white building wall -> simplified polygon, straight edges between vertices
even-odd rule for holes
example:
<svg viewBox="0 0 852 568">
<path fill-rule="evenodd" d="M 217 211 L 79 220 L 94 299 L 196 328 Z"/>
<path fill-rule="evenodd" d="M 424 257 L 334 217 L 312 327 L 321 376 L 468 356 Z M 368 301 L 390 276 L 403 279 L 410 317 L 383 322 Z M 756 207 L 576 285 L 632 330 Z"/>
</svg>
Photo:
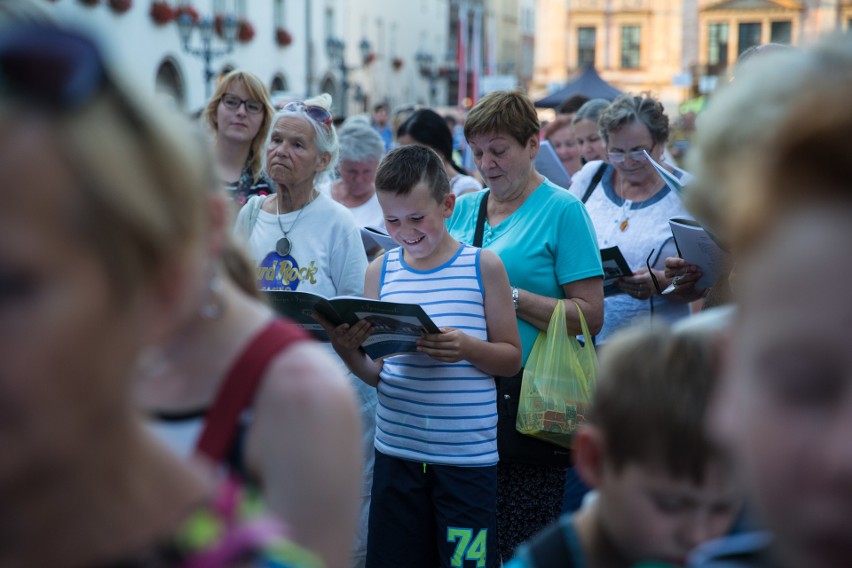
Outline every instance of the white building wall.
<svg viewBox="0 0 852 568">
<path fill-rule="evenodd" d="M 347 39 L 347 63 L 360 67 L 350 72 L 350 97 L 354 97 L 358 86 L 368 97 L 360 102 L 350 98 L 349 106 L 351 114 L 379 102 L 387 102 L 393 108 L 413 103 L 430 104 L 430 84 L 428 79 L 420 74 L 416 53 L 421 52 L 432 55 L 434 71 L 446 64 L 449 51 L 448 35 L 450 0 L 409 0 L 402 2 L 395 0 L 345 0 L 343 9 L 344 17 L 339 33 Z M 359 43 L 366 38 L 377 58 L 370 64 L 362 67 Z M 436 105 L 441 106 L 447 98 L 446 80 L 439 78 L 434 81 Z M 402 66 L 397 70 L 393 64 L 395 59 L 402 60 Z"/>
<path fill-rule="evenodd" d="M 291 33 L 294 43 L 284 48 L 275 42 L 275 0 L 192 0 L 192 4 L 202 16 L 213 16 L 215 6 L 234 12 L 238 3 L 256 32 L 249 43 L 237 43 L 233 52 L 213 59 L 212 68 L 217 75 L 225 66 L 250 70 L 260 76 L 269 87 L 277 74 L 283 75 L 290 96 L 300 98 L 327 89 L 337 96 L 343 92 L 341 71 L 329 61 L 325 40 L 331 35 L 346 42 L 346 62 L 349 67 L 349 114 L 360 110 L 365 102 L 387 101 L 393 106 L 417 102 L 430 103 L 430 80 L 420 75 L 416 57 L 418 50 L 433 55 L 435 70 L 444 65 L 450 48 L 447 44 L 450 0 L 283 0 L 283 27 Z M 173 60 L 185 87 L 185 98 L 179 105 L 186 111 L 199 110 L 206 101 L 203 60 L 182 51 L 176 22 L 158 26 L 149 15 L 151 0 L 134 0 L 131 10 L 117 15 L 104 2 L 90 8 L 75 0 L 32 0 L 41 3 L 60 21 L 88 29 L 100 39 L 106 53 L 143 89 L 154 90 L 157 71 L 164 60 Z M 378 56 L 370 66 L 362 67 L 359 43 L 366 38 Z M 438 78 L 435 82 L 437 103 L 441 104 L 447 97 L 446 81 Z M 393 68 L 393 60 L 398 57 L 404 62 L 400 69 Z M 357 86 L 366 97 L 356 101 Z M 201 46 L 196 31 L 191 45 Z M 221 47 L 224 43 L 215 37 L 214 46 Z M 172 7 L 180 2 L 171 0 Z"/>
</svg>

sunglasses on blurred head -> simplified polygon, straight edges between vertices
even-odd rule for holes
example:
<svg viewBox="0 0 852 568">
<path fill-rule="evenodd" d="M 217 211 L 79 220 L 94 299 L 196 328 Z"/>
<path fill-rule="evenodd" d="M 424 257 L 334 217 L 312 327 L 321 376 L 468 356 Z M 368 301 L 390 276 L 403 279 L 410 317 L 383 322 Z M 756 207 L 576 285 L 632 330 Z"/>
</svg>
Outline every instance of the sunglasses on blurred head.
<svg viewBox="0 0 852 568">
<path fill-rule="evenodd" d="M 0 96 L 15 98 L 28 103 L 56 110 L 69 110 L 78 108 L 87 102 L 107 83 L 107 73 L 96 45 L 83 35 L 53 27 L 28 25 L 5 30 L 0 35 Z"/>
<path fill-rule="evenodd" d="M 331 126 L 333 118 L 331 112 L 324 108 L 319 106 L 306 104 L 301 101 L 294 101 L 285 105 L 282 110 L 289 112 L 298 112 L 303 111 L 314 121 L 327 127 Z"/>
</svg>

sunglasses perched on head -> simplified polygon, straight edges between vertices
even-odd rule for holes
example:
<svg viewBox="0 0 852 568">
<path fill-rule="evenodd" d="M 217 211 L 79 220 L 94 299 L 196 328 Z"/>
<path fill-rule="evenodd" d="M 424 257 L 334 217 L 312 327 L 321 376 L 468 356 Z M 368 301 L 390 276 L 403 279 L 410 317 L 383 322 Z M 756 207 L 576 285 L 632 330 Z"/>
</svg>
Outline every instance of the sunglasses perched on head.
<svg viewBox="0 0 852 568">
<path fill-rule="evenodd" d="M 327 127 L 331 126 L 333 118 L 331 112 L 324 108 L 319 106 L 306 104 L 301 101 L 295 101 L 286 104 L 282 110 L 289 112 L 303 112 L 314 121 Z"/>
<path fill-rule="evenodd" d="M 235 95 L 226 92 L 221 99 L 222 102 L 225 107 L 231 110 L 237 110 L 241 105 L 245 105 L 246 112 L 253 114 L 258 114 L 264 111 L 264 105 L 259 101 L 252 99 L 245 100 Z"/>
<path fill-rule="evenodd" d="M 15 98 L 29 103 L 59 110 L 71 110 L 79 107 L 88 101 L 106 84 L 107 74 L 96 45 L 86 37 L 71 31 L 45 26 L 21 26 L 0 33 L 0 96 Z"/>
</svg>

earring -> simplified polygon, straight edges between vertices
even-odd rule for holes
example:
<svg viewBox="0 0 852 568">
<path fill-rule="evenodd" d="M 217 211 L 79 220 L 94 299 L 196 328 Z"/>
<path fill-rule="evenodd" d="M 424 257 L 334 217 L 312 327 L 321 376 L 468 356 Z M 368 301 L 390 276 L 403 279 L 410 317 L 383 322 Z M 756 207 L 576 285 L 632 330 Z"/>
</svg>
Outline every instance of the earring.
<svg viewBox="0 0 852 568">
<path fill-rule="evenodd" d="M 204 292 L 199 312 L 202 318 L 206 320 L 214 320 L 218 319 L 223 315 L 225 308 L 225 302 L 222 296 L 222 281 L 218 270 L 213 267 Z"/>
</svg>

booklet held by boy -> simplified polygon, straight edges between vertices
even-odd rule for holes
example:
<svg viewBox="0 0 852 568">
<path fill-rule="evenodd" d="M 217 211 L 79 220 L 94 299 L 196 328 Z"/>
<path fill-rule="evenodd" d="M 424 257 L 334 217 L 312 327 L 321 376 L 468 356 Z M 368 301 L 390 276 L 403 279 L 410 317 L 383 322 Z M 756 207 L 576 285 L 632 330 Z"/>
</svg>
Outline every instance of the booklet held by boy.
<svg viewBox="0 0 852 568">
<path fill-rule="evenodd" d="M 394 303 L 358 297 L 337 297 L 329 299 L 313 293 L 281 290 L 264 290 L 263 294 L 276 311 L 307 331 L 320 341 L 329 342 L 329 337 L 322 326 L 311 316 L 315 311 L 335 325 L 346 323 L 352 325 L 365 318 L 372 325 L 372 332 L 362 345 L 362 349 L 374 360 L 402 353 L 416 353 L 416 342 L 426 333 L 439 333 L 439 329 L 419 305 Z"/>
</svg>

